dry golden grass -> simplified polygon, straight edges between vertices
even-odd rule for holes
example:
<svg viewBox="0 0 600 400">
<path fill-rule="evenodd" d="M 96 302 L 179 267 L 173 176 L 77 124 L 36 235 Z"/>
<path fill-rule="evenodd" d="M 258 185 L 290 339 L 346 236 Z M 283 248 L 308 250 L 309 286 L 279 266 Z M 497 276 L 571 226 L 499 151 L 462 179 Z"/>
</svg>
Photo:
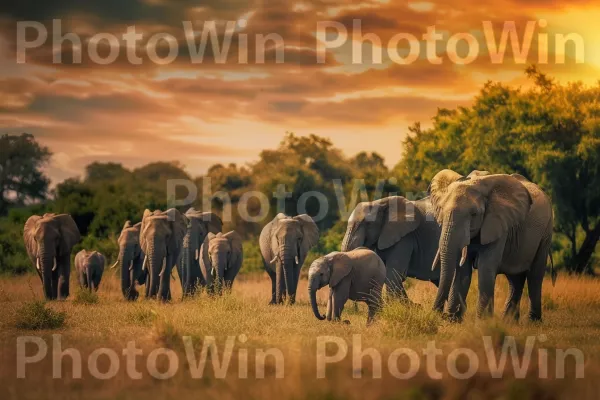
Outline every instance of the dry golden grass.
<svg viewBox="0 0 600 400">
<path fill-rule="evenodd" d="M 408 290 L 409 297 L 423 306 L 408 308 L 395 302 L 387 303 L 374 325 L 366 327 L 366 306 L 361 304 L 357 313 L 351 303 L 347 304 L 343 317 L 351 321 L 349 325 L 316 320 L 310 309 L 305 281 L 300 282 L 297 305 L 291 306 L 268 306 L 270 282 L 266 276 L 243 277 L 235 283 L 231 294 L 220 297 L 209 297 L 204 294 L 182 301 L 178 281 L 172 281 L 174 302 L 165 305 L 143 299 L 130 303 L 122 300 L 117 275 L 111 272 L 103 279 L 96 302 L 77 296 L 77 283 L 72 281 L 72 299 L 45 304 L 47 308 L 67 316 L 64 325 L 52 330 L 31 331 L 18 328 L 15 322 L 24 304 L 42 299 L 41 285 L 37 276 L 0 279 L 0 399 L 84 398 L 89 399 L 183 398 L 337 399 L 354 398 L 358 399 L 501 398 L 596 398 L 600 390 L 600 280 L 560 276 L 554 288 L 548 279 L 544 286 L 544 323 L 534 325 L 526 320 L 528 301 L 524 294 L 521 310 L 524 317 L 519 323 L 505 322 L 499 318 L 506 295 L 506 279 L 498 278 L 495 305 L 497 318 L 481 322 L 475 318 L 476 276 L 468 300 L 469 309 L 463 324 L 450 324 L 429 311 L 437 289 L 431 283 L 412 281 Z M 444 356 L 436 362 L 444 376 L 440 381 L 427 378 L 424 358 L 418 374 L 410 380 L 399 380 L 390 375 L 387 368 L 387 356 L 397 348 L 409 347 L 419 353 L 433 339 L 446 356 L 457 346 L 467 347 L 482 355 L 482 335 L 491 336 L 499 348 L 506 335 L 515 336 L 521 346 L 527 336 L 546 336 L 543 347 L 549 349 L 577 347 L 585 353 L 585 380 L 573 380 L 573 365 L 567 364 L 567 379 L 539 379 L 536 365 L 532 366 L 526 379 L 516 379 L 509 374 L 505 379 L 492 379 L 484 364 L 473 378 L 458 381 L 448 375 Z M 198 347 L 205 336 L 215 336 L 219 346 L 224 345 L 227 336 L 248 337 L 243 345 L 238 339 L 226 379 L 217 379 L 210 371 L 201 379 L 190 378 L 181 336 L 191 336 Z M 145 375 L 138 381 L 126 375 L 123 358 L 119 374 L 106 381 L 91 378 L 85 363 L 89 354 L 100 346 L 115 349 L 119 355 L 128 342 L 134 340 L 143 353 L 138 360 L 138 369 Z M 16 379 L 16 338 L 23 335 L 40 335 L 48 344 L 48 355 L 42 362 L 28 366 L 26 379 Z M 337 336 L 349 344 L 348 356 L 341 362 L 328 367 L 326 379 L 316 379 L 316 340 L 317 336 Z M 160 347 L 171 348 L 180 355 L 180 368 L 174 378 L 163 381 L 153 378 L 147 372 L 145 359 L 152 350 Z M 74 347 L 82 352 L 84 363 L 83 379 L 71 377 L 71 362 L 67 356 L 63 362 L 63 379 L 52 379 L 52 334 L 62 334 L 62 348 Z M 361 379 L 352 379 L 352 341 L 355 334 L 361 335 L 362 348 L 374 347 L 382 353 L 383 375 L 381 379 L 372 379 L 372 362 L 365 356 Z M 256 379 L 253 357 L 257 349 L 279 348 L 285 356 L 284 379 L 277 379 L 273 362 L 267 364 L 265 379 Z M 242 348 L 249 350 L 249 378 L 238 378 L 238 350 Z M 320 307 L 324 313 L 326 289 L 319 293 Z M 406 358 L 400 358 L 399 371 L 406 371 Z"/>
</svg>

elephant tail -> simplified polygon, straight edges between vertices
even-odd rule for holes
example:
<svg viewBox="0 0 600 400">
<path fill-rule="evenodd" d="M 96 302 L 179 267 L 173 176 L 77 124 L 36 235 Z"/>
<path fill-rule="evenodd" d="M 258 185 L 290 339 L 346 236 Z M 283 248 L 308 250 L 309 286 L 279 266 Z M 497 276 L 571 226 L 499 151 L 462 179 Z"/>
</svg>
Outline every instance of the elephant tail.
<svg viewBox="0 0 600 400">
<path fill-rule="evenodd" d="M 552 253 L 551 251 L 548 253 L 549 255 L 551 267 L 551 274 L 552 284 L 554 288 L 557 277 L 557 273 L 554 267 L 553 256 L 552 258 Z"/>
</svg>

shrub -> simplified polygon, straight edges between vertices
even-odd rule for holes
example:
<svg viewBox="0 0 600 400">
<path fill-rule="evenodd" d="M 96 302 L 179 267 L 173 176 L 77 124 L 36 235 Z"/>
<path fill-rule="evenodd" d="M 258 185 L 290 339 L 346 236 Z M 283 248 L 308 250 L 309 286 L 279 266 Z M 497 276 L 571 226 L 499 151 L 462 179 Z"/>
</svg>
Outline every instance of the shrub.
<svg viewBox="0 0 600 400">
<path fill-rule="evenodd" d="M 94 292 L 89 290 L 81 289 L 76 292 L 73 302 L 75 304 L 94 304 L 98 303 L 99 299 L 99 298 L 96 292 Z"/>
<path fill-rule="evenodd" d="M 23 304 L 17 311 L 15 319 L 15 326 L 19 329 L 35 330 L 50 329 L 56 329 L 64 326 L 66 318 L 66 313 L 62 312 L 58 312 L 46 307 L 46 305 L 43 301 L 37 300 Z"/>
</svg>

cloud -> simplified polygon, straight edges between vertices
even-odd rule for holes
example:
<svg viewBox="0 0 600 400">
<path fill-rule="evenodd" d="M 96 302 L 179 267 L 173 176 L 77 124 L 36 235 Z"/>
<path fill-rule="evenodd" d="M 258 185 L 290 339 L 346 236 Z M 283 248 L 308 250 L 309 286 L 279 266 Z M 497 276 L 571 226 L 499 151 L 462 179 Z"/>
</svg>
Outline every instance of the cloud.
<svg viewBox="0 0 600 400">
<path fill-rule="evenodd" d="M 302 134 L 315 133 L 333 137 L 335 144 L 348 152 L 367 149 L 385 154 L 390 165 L 398 161 L 400 141 L 412 121 L 427 123 L 439 107 L 450 108 L 467 104 L 488 78 L 516 85 L 525 84 L 524 64 L 515 63 L 511 46 L 507 47 L 505 63 L 492 64 L 484 38 L 482 21 L 491 20 L 498 38 L 505 21 L 515 21 L 521 37 L 528 21 L 539 21 L 544 15 L 563 15 L 566 5 L 544 0 L 481 2 L 473 0 L 417 2 L 322 0 L 289 1 L 285 0 L 185 0 L 174 2 L 159 0 L 95 1 L 77 2 L 55 0 L 38 3 L 26 0 L 4 6 L 0 16 L 0 132 L 31 132 L 56 153 L 56 159 L 48 170 L 55 181 L 80 172 L 90 161 L 122 161 L 131 168 L 151 161 L 179 159 L 196 175 L 216 162 L 249 162 L 265 147 L 276 146 L 285 131 L 295 130 Z M 326 62 L 318 63 L 316 22 L 329 20 L 343 24 L 350 34 L 355 20 L 360 18 L 363 35 L 373 33 L 382 40 L 382 64 L 372 63 L 371 56 L 380 50 L 377 43 L 358 43 L 365 60 L 359 64 L 352 64 L 353 41 L 326 52 Z M 139 66 L 130 61 L 125 41 L 121 40 L 119 54 L 113 63 L 98 66 L 88 55 L 88 40 L 100 31 L 121 37 L 131 25 L 144 36 L 133 50 L 144 61 Z M 217 24 L 219 44 L 226 38 L 225 21 L 235 21 L 229 53 L 223 63 L 209 44 L 201 62 L 194 63 L 182 21 L 192 21 L 198 36 L 207 20 Z M 27 64 L 16 64 L 16 22 L 25 20 L 42 21 L 51 35 L 43 46 L 27 51 Z M 464 67 L 451 62 L 446 45 L 449 36 L 461 32 L 473 34 L 482 43 L 480 57 Z M 563 80 L 596 79 L 600 64 L 575 64 L 573 47 L 568 49 L 566 65 L 555 65 L 552 40 L 550 63 L 541 69 Z M 400 66 L 387 53 L 387 42 L 399 32 L 416 36 L 420 49 L 416 62 Z M 167 32 L 175 37 L 178 56 L 166 66 L 150 62 L 146 46 L 151 35 Z M 68 44 L 57 50 L 52 47 L 52 19 L 61 18 L 63 34 L 74 31 L 82 38 L 82 63 L 73 63 L 74 49 Z M 432 26 L 445 37 L 435 48 L 443 62 L 437 66 L 429 61 L 423 34 Z M 548 34 L 579 32 L 577 19 L 568 20 L 555 18 L 549 20 Z M 254 52 L 262 34 L 282 39 L 284 47 L 276 47 L 278 39 L 267 43 L 263 64 Z M 591 16 L 600 14 L 590 1 L 578 0 L 567 4 Z M 527 63 L 537 61 L 539 28 L 536 29 Z M 595 29 L 587 28 L 586 52 L 593 51 Z M 158 57 L 166 57 L 170 50 L 164 41 L 157 48 Z M 240 52 L 247 41 L 248 63 L 240 63 Z M 403 41 L 398 44 L 400 54 L 406 57 L 410 43 Z M 461 42 L 456 53 L 463 58 L 469 49 Z M 104 56 L 111 50 L 102 42 L 97 49 Z M 277 55 L 283 51 L 284 63 L 277 63 Z M 62 58 L 62 64 L 52 63 L 58 53 Z M 364 145 L 364 132 L 369 133 L 370 141 Z"/>
</svg>

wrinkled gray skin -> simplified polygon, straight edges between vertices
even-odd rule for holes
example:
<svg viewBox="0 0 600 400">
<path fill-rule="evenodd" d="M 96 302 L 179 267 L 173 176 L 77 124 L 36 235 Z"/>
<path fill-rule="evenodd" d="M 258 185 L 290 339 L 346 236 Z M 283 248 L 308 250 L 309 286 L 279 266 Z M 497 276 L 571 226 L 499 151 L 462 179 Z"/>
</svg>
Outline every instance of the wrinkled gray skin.
<svg viewBox="0 0 600 400">
<path fill-rule="evenodd" d="M 140 242 L 141 248 L 145 255 L 145 259 L 142 268 L 148 270 L 149 280 L 146 295 L 150 298 L 158 297 L 159 301 L 166 302 L 171 300 L 170 282 L 172 269 L 179 258 L 188 224 L 187 218 L 176 209 L 170 209 L 166 211 L 157 210 L 153 212 L 145 210 L 142 221 L 140 236 Z"/>
<path fill-rule="evenodd" d="M 200 261 L 201 247 L 208 233 L 218 234 L 222 229 L 222 221 L 216 214 L 208 212 L 200 212 L 191 207 L 185 214 L 188 221 L 187 230 L 183 242 L 183 247 L 181 253 L 181 259 L 177 266 L 178 273 L 182 287 L 183 296 L 189 296 L 194 294 L 197 287 L 206 285 L 206 276 L 203 275 L 200 266 Z"/>
<path fill-rule="evenodd" d="M 294 303 L 301 268 L 308 252 L 318 242 L 319 234 L 318 228 L 310 216 L 304 214 L 294 217 L 290 217 L 280 213 L 262 229 L 259 241 L 265 269 L 272 281 L 272 293 L 271 304 L 281 304 L 289 295 L 289 304 Z"/>
<path fill-rule="evenodd" d="M 141 222 L 132 226 L 131 221 L 126 221 L 118 239 L 119 249 L 119 254 L 117 260 L 111 269 L 119 267 L 121 271 L 121 288 L 123 296 L 126 300 L 133 301 L 137 299 L 139 295 L 135 284 L 142 285 L 146 284 L 147 272 L 142 270 L 142 266 L 144 258 L 144 254 L 141 248 L 139 239 L 141 228 Z M 146 292 L 150 286 L 146 285 Z"/>
<path fill-rule="evenodd" d="M 100 253 L 96 251 L 90 251 L 82 250 L 77 253 L 74 260 L 75 266 L 78 276 L 78 280 L 81 288 L 90 290 L 91 291 L 97 291 L 105 268 L 105 257 Z"/>
<path fill-rule="evenodd" d="M 27 220 L 24 227 L 24 241 L 28 255 L 42 282 L 44 295 L 47 300 L 66 299 L 69 294 L 70 260 L 72 247 L 80 241 L 79 230 L 70 215 L 64 214 L 45 214 L 41 216 L 34 215 Z"/>
<path fill-rule="evenodd" d="M 367 324 L 371 323 L 375 315 L 381 306 L 382 287 L 386 278 L 386 268 L 380 257 L 374 252 L 365 248 L 359 248 L 346 252 L 334 252 L 316 260 L 311 264 L 308 275 L 308 291 L 313 313 L 319 320 L 339 321 L 347 299 L 366 302 L 368 306 L 368 315 Z M 316 297 L 316 292 L 327 284 L 330 288 L 327 306 L 327 312 L 324 317 L 319 313 Z"/>
<path fill-rule="evenodd" d="M 231 231 L 225 234 L 220 233 L 216 234 L 210 233 L 206 237 L 201 249 L 201 267 L 202 273 L 206 278 L 206 283 L 209 293 L 215 293 L 222 294 L 223 289 L 230 290 L 234 280 L 242 266 L 243 256 L 242 239 L 235 231 Z"/>
<path fill-rule="evenodd" d="M 433 178 L 430 188 L 432 204 L 436 218 L 442 227 L 439 249 L 441 270 L 440 283 L 434 306 L 435 310 L 442 311 L 444 303 L 450 295 L 448 313 L 452 317 L 460 320 L 466 301 L 465 290 L 470 285 L 472 266 L 478 269 L 479 294 L 477 316 L 484 317 L 493 314 L 495 280 L 498 274 L 505 274 L 509 282 L 509 295 L 505 306 L 504 315 L 518 320 L 520 314 L 519 305 L 524 285 L 527 280 L 530 303 L 529 320 L 541 320 L 542 314 L 541 305 L 542 285 L 552 238 L 553 219 L 551 202 L 539 187 L 519 175 L 490 175 L 485 172 L 475 171 L 466 178 L 450 170 L 442 170 Z"/>
<path fill-rule="evenodd" d="M 410 201 L 400 196 L 392 196 L 371 202 L 361 202 L 356 206 L 349 219 L 346 232 L 341 247 L 342 252 L 349 251 L 361 247 L 366 247 L 376 252 L 386 264 L 386 278 L 387 294 L 409 301 L 403 285 L 403 281 L 408 277 L 432 282 L 437 286 L 439 282 L 439 270 L 432 271 L 431 267 L 437 252 L 440 234 L 440 228 L 433 215 L 429 198 L 416 201 Z"/>
</svg>

